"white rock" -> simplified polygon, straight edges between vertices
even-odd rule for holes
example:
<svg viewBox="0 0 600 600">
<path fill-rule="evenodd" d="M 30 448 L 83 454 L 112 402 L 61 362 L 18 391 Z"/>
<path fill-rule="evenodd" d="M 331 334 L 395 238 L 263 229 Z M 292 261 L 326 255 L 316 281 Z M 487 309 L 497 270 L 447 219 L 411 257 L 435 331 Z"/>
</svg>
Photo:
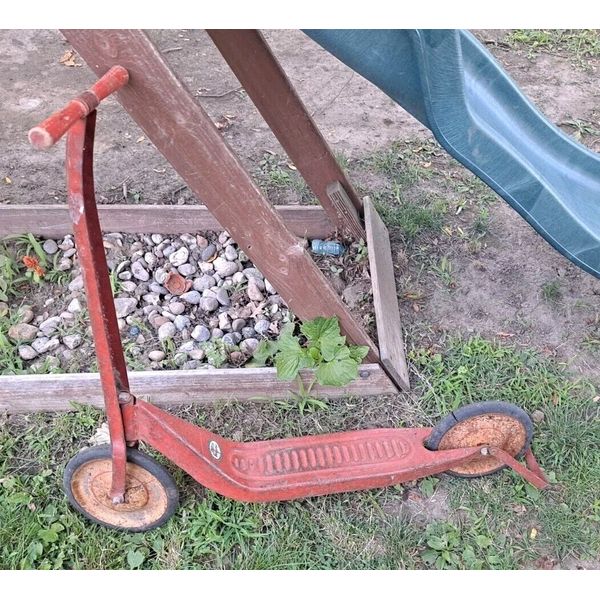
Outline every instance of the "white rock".
<svg viewBox="0 0 600 600">
<path fill-rule="evenodd" d="M 222 277 L 226 277 L 232 275 L 238 271 L 238 266 L 236 263 L 229 261 L 222 257 L 217 257 L 213 263 L 215 271 Z"/>
<path fill-rule="evenodd" d="M 81 345 L 82 341 L 82 336 L 79 334 L 74 334 L 72 335 L 63 336 L 62 340 L 65 345 L 68 348 L 72 350 L 76 348 Z"/>
<path fill-rule="evenodd" d="M 18 349 L 19 356 L 24 360 L 32 360 L 38 356 L 38 352 L 31 346 L 27 345 L 20 345 Z"/>
<path fill-rule="evenodd" d="M 184 246 L 169 255 L 169 261 L 173 266 L 178 267 L 186 263 L 189 257 L 189 250 Z"/>
<path fill-rule="evenodd" d="M 116 312 L 118 318 L 123 318 L 132 313 L 136 308 L 138 303 L 137 299 L 128 297 L 122 298 L 116 298 L 114 301 Z"/>
<path fill-rule="evenodd" d="M 46 337 L 40 337 L 33 341 L 31 345 L 34 350 L 40 354 L 52 351 L 58 348 L 61 342 L 56 338 L 50 339 Z"/>
<path fill-rule="evenodd" d="M 82 309 L 81 303 L 79 299 L 78 298 L 74 298 L 69 304 L 67 308 L 68 311 L 72 313 L 80 312 Z"/>
<path fill-rule="evenodd" d="M 48 240 L 45 240 L 42 246 L 43 250 L 49 255 L 51 255 L 55 254 L 58 250 L 58 247 L 57 242 L 51 239 L 46 239 Z"/>
<path fill-rule="evenodd" d="M 131 271 L 134 277 L 139 280 L 145 282 L 150 279 L 150 275 L 141 263 L 140 261 L 136 261 L 131 264 Z"/>
<path fill-rule="evenodd" d="M 158 329 L 158 337 L 161 342 L 171 338 L 176 334 L 177 330 L 175 326 L 172 322 L 168 322 L 161 325 Z"/>
<path fill-rule="evenodd" d="M 150 352 L 149 351 L 148 357 L 151 361 L 155 362 L 159 362 L 163 360 L 165 357 L 165 352 L 164 352 L 160 350 L 155 350 Z"/>
</svg>

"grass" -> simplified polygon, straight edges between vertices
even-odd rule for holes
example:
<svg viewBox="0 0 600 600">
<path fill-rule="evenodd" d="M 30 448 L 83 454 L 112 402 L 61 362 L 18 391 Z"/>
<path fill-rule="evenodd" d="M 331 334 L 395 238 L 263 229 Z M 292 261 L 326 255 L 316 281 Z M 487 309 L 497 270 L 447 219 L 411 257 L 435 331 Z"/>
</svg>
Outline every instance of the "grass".
<svg viewBox="0 0 600 600">
<path fill-rule="evenodd" d="M 545 282 L 541 287 L 541 294 L 543 299 L 547 302 L 551 304 L 556 304 L 560 299 L 562 295 L 560 281 L 556 280 Z"/>
<path fill-rule="evenodd" d="M 181 493 L 181 504 L 173 519 L 160 529 L 142 534 L 127 534 L 92 525 L 69 508 L 60 487 L 63 466 L 103 421 L 103 412 L 84 406 L 69 414 L 15 416 L 0 423 L 0 568 L 140 568 L 144 569 L 191 568 L 311 568 L 315 569 L 434 568 L 527 568 L 548 556 L 556 560 L 592 558 L 600 553 L 600 503 L 592 491 L 600 489 L 600 459 L 597 390 L 589 383 L 570 380 L 558 365 L 529 352 L 476 338 L 450 341 L 442 354 L 420 349 L 411 356 L 419 375 L 417 388 L 408 403 L 346 399 L 330 401 L 327 409 L 301 413 L 273 404 L 219 404 L 211 408 L 188 407 L 179 412 L 188 419 L 237 439 L 262 439 L 371 426 L 426 425 L 460 405 L 477 400 L 506 400 L 543 413 L 545 419 L 535 427 L 534 451 L 555 482 L 550 491 L 540 493 L 510 471 L 480 480 L 463 480 L 440 476 L 393 488 L 264 505 L 235 503 L 201 487 L 179 470 L 171 468 Z M 420 496 L 421 513 L 415 515 L 405 510 L 407 494 Z"/>
<path fill-rule="evenodd" d="M 566 52 L 575 57 L 578 63 L 585 66 L 590 58 L 596 58 L 600 56 L 600 32 L 594 29 L 536 30 L 517 29 L 507 35 L 504 41 L 511 45 L 528 47 L 530 57 L 542 51 L 553 52 Z"/>
</svg>

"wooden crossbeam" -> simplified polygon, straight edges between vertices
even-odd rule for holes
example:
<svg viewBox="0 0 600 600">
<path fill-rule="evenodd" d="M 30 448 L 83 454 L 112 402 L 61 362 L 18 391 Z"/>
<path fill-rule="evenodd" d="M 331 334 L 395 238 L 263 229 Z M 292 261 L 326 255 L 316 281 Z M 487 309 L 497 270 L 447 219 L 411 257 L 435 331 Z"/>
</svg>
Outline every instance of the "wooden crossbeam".
<svg viewBox="0 0 600 600">
<path fill-rule="evenodd" d="M 108 232 L 133 233 L 137 234 L 152 233 L 174 234 L 191 233 L 206 231 L 218 231 L 224 228 L 205 206 L 171 205 L 99 205 L 98 209 L 102 230 Z M 60 237 L 72 232 L 73 228 L 67 205 L 0 205 L 0 236 L 30 233 L 43 238 Z M 321 206 L 277 206 L 275 208 L 287 227 L 294 235 L 304 238 L 316 238 L 327 237 L 336 231 Z"/>
</svg>

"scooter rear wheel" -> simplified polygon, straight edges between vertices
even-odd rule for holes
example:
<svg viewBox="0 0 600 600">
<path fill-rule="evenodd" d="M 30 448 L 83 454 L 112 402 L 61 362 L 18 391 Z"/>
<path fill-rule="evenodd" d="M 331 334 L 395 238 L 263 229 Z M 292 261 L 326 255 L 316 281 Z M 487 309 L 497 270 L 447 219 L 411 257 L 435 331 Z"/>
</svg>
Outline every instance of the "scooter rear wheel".
<svg viewBox="0 0 600 600">
<path fill-rule="evenodd" d="M 522 456 L 529 447 L 533 433 L 533 424 L 528 414 L 521 408 L 512 404 L 503 402 L 480 402 L 461 407 L 446 417 L 435 427 L 424 445 L 431 450 L 445 450 L 484 445 L 499 447 L 514 457 Z M 456 476 L 469 478 L 490 475 L 502 469 L 505 465 L 497 458 L 488 455 L 479 457 L 464 465 L 446 472 Z"/>
<path fill-rule="evenodd" d="M 113 504 L 110 494 L 112 479 L 111 445 L 102 445 L 83 450 L 73 457 L 66 467 L 63 479 L 63 486 L 71 505 L 79 512 L 92 521 L 107 527 L 133 532 L 142 532 L 158 527 L 163 524 L 171 517 L 178 505 L 178 492 L 172 477 L 164 467 L 147 455 L 133 448 L 127 449 L 126 481 L 125 502 L 118 504 Z"/>
</svg>

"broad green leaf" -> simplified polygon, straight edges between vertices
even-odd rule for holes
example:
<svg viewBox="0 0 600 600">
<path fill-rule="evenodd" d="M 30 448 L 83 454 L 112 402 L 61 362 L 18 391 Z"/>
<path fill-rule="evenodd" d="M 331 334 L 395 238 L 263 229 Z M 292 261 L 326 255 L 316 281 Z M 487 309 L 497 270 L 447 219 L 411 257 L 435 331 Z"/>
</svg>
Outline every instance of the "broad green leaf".
<svg viewBox="0 0 600 600">
<path fill-rule="evenodd" d="M 277 351 L 277 346 L 274 342 L 266 340 L 261 340 L 258 345 L 253 355 L 252 363 L 256 366 L 263 366 L 268 360 L 272 358 Z"/>
<path fill-rule="evenodd" d="M 309 345 L 319 345 L 320 340 L 324 337 L 331 336 L 339 336 L 340 334 L 339 322 L 337 317 L 326 318 L 322 317 L 318 317 L 313 320 L 302 324 L 300 328 L 301 332 L 305 335 L 309 342 Z"/>
<path fill-rule="evenodd" d="M 357 361 L 359 365 L 368 353 L 369 349 L 367 346 L 349 346 L 350 353 L 350 357 Z"/>
<path fill-rule="evenodd" d="M 305 351 L 300 346 L 297 342 L 297 350 L 293 348 L 289 348 L 284 351 L 280 351 L 275 358 L 275 365 L 277 369 L 277 375 L 279 379 L 286 380 L 292 380 L 297 376 L 300 369 L 308 367 L 312 362 Z"/>
<path fill-rule="evenodd" d="M 341 359 L 335 358 L 333 361 L 319 365 L 316 371 L 316 376 L 317 380 L 321 385 L 342 386 L 354 380 L 358 375 L 358 366 L 355 360 L 347 357 Z"/>
<path fill-rule="evenodd" d="M 137 568 L 142 565 L 145 559 L 144 555 L 141 551 L 137 550 L 130 550 L 127 554 L 127 561 L 130 568 L 133 569 Z"/>
<path fill-rule="evenodd" d="M 427 539 L 427 545 L 435 550 L 441 551 L 445 549 L 446 545 L 445 541 L 441 538 L 437 536 L 432 536 Z"/>
<path fill-rule="evenodd" d="M 323 358 L 327 361 L 332 361 L 337 354 L 340 348 L 345 347 L 346 340 L 345 336 L 334 334 L 329 334 L 322 337 L 320 341 L 320 347 Z"/>
</svg>

